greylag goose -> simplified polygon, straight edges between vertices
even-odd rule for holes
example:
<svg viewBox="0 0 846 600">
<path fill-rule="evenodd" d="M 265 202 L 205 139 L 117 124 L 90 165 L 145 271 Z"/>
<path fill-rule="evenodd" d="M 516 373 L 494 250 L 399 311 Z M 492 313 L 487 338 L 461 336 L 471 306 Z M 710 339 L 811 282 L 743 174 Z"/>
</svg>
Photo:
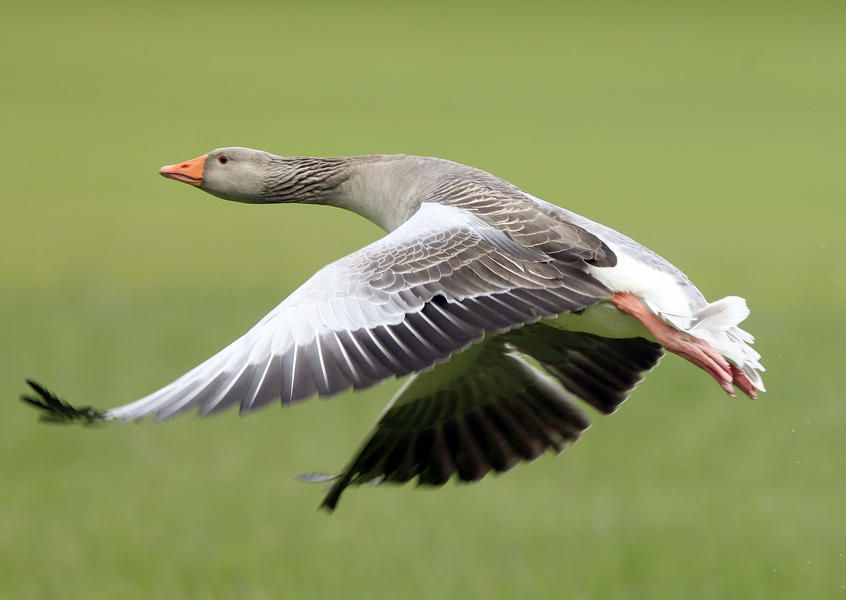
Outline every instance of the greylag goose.
<svg viewBox="0 0 846 600">
<path fill-rule="evenodd" d="M 616 410 L 667 349 L 704 370 L 730 395 L 736 386 L 751 398 L 764 389 L 758 353 L 751 348 L 752 336 L 737 326 L 750 314 L 743 298 L 729 297 L 710 303 L 681 271 L 655 253 L 614 230 L 539 199 L 488 172 L 446 160 L 403 155 L 381 155 L 346 158 L 283 157 L 248 148 L 220 148 L 189 161 L 163 167 L 159 173 L 225 199 L 255 204 L 300 203 L 332 205 L 356 212 L 390 232 L 384 237 L 320 270 L 239 339 L 165 387 L 137 401 L 104 411 L 73 407 L 30 380 L 36 394 L 23 397 L 51 421 L 133 421 L 149 415 L 164 418 L 195 409 L 205 415 L 238 404 L 242 413 L 281 399 L 284 404 L 371 386 L 389 377 L 409 376 L 347 466 L 337 475 L 305 478 L 333 482 L 322 506 L 332 510 L 348 485 L 384 481 L 442 485 L 454 476 L 463 481 L 476 481 L 491 471 L 503 472 L 550 449 L 560 452 L 590 425 L 581 403 L 608 415 Z"/>
</svg>

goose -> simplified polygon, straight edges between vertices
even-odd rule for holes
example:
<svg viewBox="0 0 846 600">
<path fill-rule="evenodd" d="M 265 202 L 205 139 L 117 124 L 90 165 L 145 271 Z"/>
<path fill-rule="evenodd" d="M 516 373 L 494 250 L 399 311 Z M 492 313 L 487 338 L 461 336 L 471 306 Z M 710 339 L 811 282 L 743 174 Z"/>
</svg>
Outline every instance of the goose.
<svg viewBox="0 0 846 600">
<path fill-rule="evenodd" d="M 173 382 L 139 400 L 107 410 L 73 407 L 33 380 L 27 380 L 34 392 L 21 397 L 50 421 L 134 421 L 150 415 L 160 419 L 195 410 L 204 416 L 238 404 L 242 414 L 281 400 L 283 405 L 365 388 L 392 377 L 409 376 L 346 466 L 338 474 L 309 473 L 303 479 L 330 483 L 321 507 L 333 511 L 346 487 L 366 483 L 418 481 L 421 485 L 441 486 L 451 479 L 476 482 L 490 472 L 502 472 L 551 450 L 560 453 L 590 426 L 585 408 L 612 414 L 668 350 L 704 370 L 728 395 L 736 387 L 751 398 L 764 389 L 760 356 L 752 347 L 753 337 L 738 326 L 750 314 L 744 299 L 732 295 L 711 303 L 677 267 L 621 233 L 536 197 L 483 170 L 442 159 L 404 155 L 317 158 L 280 156 L 245 147 L 226 147 L 160 169 L 160 174 L 224 199 L 253 204 L 304 203 L 340 207 L 363 216 L 388 232 L 384 237 L 323 268 L 237 340 Z"/>
</svg>

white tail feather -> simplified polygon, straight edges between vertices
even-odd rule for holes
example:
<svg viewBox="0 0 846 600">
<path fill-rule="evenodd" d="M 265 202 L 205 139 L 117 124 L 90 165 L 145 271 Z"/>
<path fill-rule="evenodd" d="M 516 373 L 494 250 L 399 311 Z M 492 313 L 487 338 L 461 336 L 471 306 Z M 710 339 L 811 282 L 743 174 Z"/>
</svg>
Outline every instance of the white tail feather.
<svg viewBox="0 0 846 600">
<path fill-rule="evenodd" d="M 729 296 L 706 305 L 693 315 L 692 324 L 688 330 L 689 333 L 706 341 L 742 370 L 757 389 L 766 391 L 759 373 L 765 371 L 759 360 L 761 355 L 749 345 L 754 342 L 753 336 L 737 326 L 750 315 L 745 299 L 734 296 Z"/>
<path fill-rule="evenodd" d="M 745 299 L 735 296 L 728 296 L 707 305 L 695 313 L 692 325 L 690 329 L 691 333 L 699 329 L 705 329 L 715 333 L 725 331 L 737 326 L 750 315 Z"/>
</svg>

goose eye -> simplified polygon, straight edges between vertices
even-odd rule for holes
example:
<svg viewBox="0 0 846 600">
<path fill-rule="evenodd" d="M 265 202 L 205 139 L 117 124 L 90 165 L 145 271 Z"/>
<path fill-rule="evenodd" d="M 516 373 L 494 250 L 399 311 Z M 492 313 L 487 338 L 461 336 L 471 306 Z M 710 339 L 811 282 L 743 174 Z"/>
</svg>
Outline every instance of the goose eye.
<svg viewBox="0 0 846 600">
<path fill-rule="evenodd" d="M 225 155 L 219 155 L 217 158 L 218 162 L 223 165 L 227 164 L 229 160 L 227 156 Z"/>
</svg>

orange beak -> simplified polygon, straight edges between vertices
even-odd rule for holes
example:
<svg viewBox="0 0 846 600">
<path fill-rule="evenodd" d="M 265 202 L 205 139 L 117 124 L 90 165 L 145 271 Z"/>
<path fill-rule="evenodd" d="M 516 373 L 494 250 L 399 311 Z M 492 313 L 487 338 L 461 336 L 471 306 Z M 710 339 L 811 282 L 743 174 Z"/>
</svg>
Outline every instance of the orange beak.
<svg viewBox="0 0 846 600">
<path fill-rule="evenodd" d="M 198 187 L 202 184 L 204 167 L 207 155 L 202 155 L 198 157 L 182 163 L 164 166 L 158 171 L 162 176 L 179 181 Z"/>
</svg>

